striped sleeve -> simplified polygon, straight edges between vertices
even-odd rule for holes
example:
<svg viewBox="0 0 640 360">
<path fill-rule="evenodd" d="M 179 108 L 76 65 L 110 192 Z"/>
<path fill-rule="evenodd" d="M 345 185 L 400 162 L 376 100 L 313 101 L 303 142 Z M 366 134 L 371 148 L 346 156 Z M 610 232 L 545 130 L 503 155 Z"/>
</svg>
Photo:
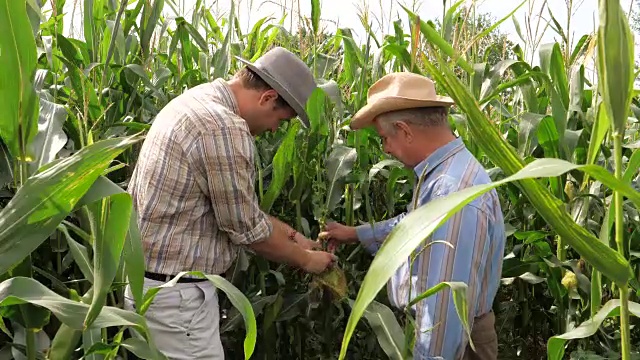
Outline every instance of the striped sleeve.
<svg viewBox="0 0 640 360">
<path fill-rule="evenodd" d="M 193 170 L 201 172 L 201 178 L 206 178 L 206 186 L 203 190 L 209 196 L 217 224 L 222 231 L 226 232 L 233 243 L 240 245 L 247 245 L 264 240 L 272 233 L 272 225 L 267 215 L 260 209 L 254 185 L 255 168 L 253 150 L 253 139 L 247 129 L 233 125 L 218 128 L 199 135 L 191 147 L 190 157 L 195 162 Z"/>
<path fill-rule="evenodd" d="M 446 241 L 455 248 L 439 243 L 433 244 L 419 255 L 418 262 L 416 291 L 420 294 L 442 282 L 464 282 L 467 286 L 467 302 L 468 310 L 466 314 L 471 329 L 481 289 L 478 285 L 482 283 L 483 274 L 488 257 L 490 245 L 488 230 L 489 218 L 487 213 L 470 203 L 455 214 L 432 234 L 429 241 Z M 417 304 L 416 313 L 416 322 L 419 326 L 414 352 L 415 358 L 428 359 L 441 357 L 445 359 L 457 359 L 460 351 L 464 350 L 468 342 L 468 336 L 456 311 L 453 293 L 448 287 Z M 434 319 L 446 319 L 446 322 L 434 323 Z M 444 196 L 449 191 L 440 191 L 439 196 Z"/>
<path fill-rule="evenodd" d="M 378 251 L 384 241 L 393 228 L 395 226 L 406 216 L 406 212 L 392 218 L 375 223 L 372 225 L 367 223 L 356 227 L 356 232 L 360 243 L 369 253 L 374 254 Z"/>
</svg>

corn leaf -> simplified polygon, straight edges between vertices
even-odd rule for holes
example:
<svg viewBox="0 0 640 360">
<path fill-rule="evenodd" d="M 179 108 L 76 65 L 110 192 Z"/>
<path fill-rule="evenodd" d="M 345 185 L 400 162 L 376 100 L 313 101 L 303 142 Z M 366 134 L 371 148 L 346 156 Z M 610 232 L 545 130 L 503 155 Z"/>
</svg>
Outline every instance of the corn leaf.
<svg viewBox="0 0 640 360">
<path fill-rule="evenodd" d="M 318 0 L 311 0 L 311 13 L 312 27 L 314 35 L 318 35 L 320 17 L 321 11 L 320 1 Z"/>
<path fill-rule="evenodd" d="M 89 220 L 92 226 L 93 241 L 94 294 L 89 311 L 85 320 L 85 327 L 89 326 L 97 316 L 104 305 L 105 300 L 109 292 L 119 266 L 132 211 L 132 199 L 128 193 L 120 193 L 102 199 L 88 205 Z"/>
<path fill-rule="evenodd" d="M 128 282 L 137 307 L 141 306 L 143 299 L 144 256 L 137 220 L 137 215 L 136 211 L 132 211 L 128 229 L 123 250 Z M 99 176 L 91 187 L 76 205 L 75 210 L 84 206 L 113 195 L 125 193 L 123 189 L 104 176 Z M 92 276 L 91 281 L 94 281 Z"/>
<path fill-rule="evenodd" d="M 49 310 L 63 323 L 73 329 L 80 330 L 84 329 L 84 319 L 90 307 L 82 302 L 75 301 L 62 297 L 35 280 L 30 278 L 20 277 L 14 277 L 0 283 L 0 306 L 4 306 L 29 303 L 43 307 Z M 115 307 L 105 306 L 92 324 L 91 328 L 101 328 L 115 326 L 125 326 L 132 327 L 145 334 L 147 328 L 145 319 L 141 315 Z"/>
<path fill-rule="evenodd" d="M 269 212 L 273 204 L 282 191 L 286 181 L 291 174 L 293 166 L 292 162 L 293 162 L 296 146 L 296 136 L 300 128 L 300 122 L 292 122 L 286 134 L 274 156 L 272 162 L 272 180 L 264 196 L 260 205 L 261 209 L 266 212 Z"/>
<path fill-rule="evenodd" d="M 376 335 L 379 344 L 391 360 L 402 360 L 407 358 L 407 349 L 404 348 L 405 340 L 403 334 L 403 330 L 392 311 L 386 306 L 376 301 L 372 301 L 364 312 L 364 316 L 370 326 Z M 348 299 L 349 305 L 354 306 L 354 300 Z"/>
<path fill-rule="evenodd" d="M 47 164 L 54 160 L 59 151 L 62 150 L 68 139 L 62 128 L 67 118 L 67 112 L 65 107 L 45 99 L 40 99 L 40 105 L 38 131 L 31 144 L 32 149 L 35 156 L 34 163 L 31 164 L 33 173 L 42 166 Z"/>
<path fill-rule="evenodd" d="M 548 341 L 547 347 L 549 360 L 556 360 L 563 359 L 564 353 L 564 346 L 567 341 L 572 340 L 586 338 L 596 333 L 606 318 L 620 316 L 620 299 L 614 299 L 609 301 L 590 319 L 582 323 L 577 327 L 572 330 L 561 335 L 551 337 Z M 640 304 L 633 302 L 629 302 L 629 307 L 630 313 L 640 318 Z"/>
<path fill-rule="evenodd" d="M 0 188 L 10 183 L 13 179 L 13 159 L 3 141 L 0 138 Z"/>
<path fill-rule="evenodd" d="M 7 205 L 0 213 L 0 251 L 3 255 L 0 259 L 0 273 L 4 273 L 34 251 L 56 228 L 65 217 L 71 212 L 75 205 L 82 197 L 115 157 L 140 139 L 136 137 L 128 137 L 103 140 L 83 148 L 70 157 L 58 160 L 46 166 L 26 181 Z"/>
<path fill-rule="evenodd" d="M 233 305 L 242 315 L 245 321 L 246 335 L 244 342 L 244 349 L 245 359 L 249 359 L 252 355 L 255 348 L 257 333 L 255 315 L 251 304 L 244 294 L 226 279 L 218 275 L 208 275 L 198 271 L 191 271 L 187 272 L 180 272 L 171 280 L 159 286 L 148 289 L 144 296 L 143 305 L 139 308 L 138 313 L 143 314 L 146 312 L 157 292 L 164 288 L 174 286 L 181 277 L 185 275 L 194 275 L 202 278 L 206 278 L 210 281 L 219 289 L 225 293 Z"/>
<path fill-rule="evenodd" d="M 362 283 L 346 327 L 339 359 L 344 359 L 349 341 L 357 323 L 370 303 L 399 267 L 424 240 L 443 223 L 475 198 L 505 183 L 541 177 L 559 176 L 569 171 L 579 169 L 589 173 L 595 178 L 606 184 L 615 186 L 627 196 L 632 196 L 640 205 L 640 194 L 628 186 L 624 186 L 606 170 L 594 165 L 576 165 L 560 159 L 539 159 L 532 162 L 516 173 L 501 180 L 488 184 L 473 186 L 441 198 L 437 198 L 409 213 L 392 230 L 376 255 Z M 632 275 L 628 262 L 616 252 L 596 240 L 585 248 L 584 257 L 590 262 L 606 270 L 605 274 L 615 280 L 625 283 Z M 575 243 L 584 239 L 574 236 L 571 240 Z M 619 268 L 621 272 L 612 272 L 613 268 Z M 597 244 L 608 251 L 597 249 Z"/>
<path fill-rule="evenodd" d="M 605 105 L 602 103 L 598 106 L 591 134 L 587 156 L 587 164 L 594 164 L 601 146 L 604 140 L 606 134 L 610 127 L 610 119 L 605 108 Z"/>
<path fill-rule="evenodd" d="M 78 266 L 85 277 L 88 280 L 93 284 L 94 282 L 94 272 L 92 263 L 89 255 L 85 246 L 75 241 L 71 236 L 66 226 L 61 224 L 58 228 L 63 234 L 67 241 L 70 252 L 75 262 Z"/>
<path fill-rule="evenodd" d="M 353 148 L 340 145 L 335 145 L 328 157 L 326 161 L 326 165 L 328 182 L 328 191 L 326 199 L 326 210 L 330 212 L 333 211 L 340 201 L 343 194 L 345 183 L 344 178 L 352 171 L 357 159 L 357 151 Z"/>
<path fill-rule="evenodd" d="M 418 16 L 403 5 L 400 5 L 407 13 L 412 21 L 420 20 L 420 30 L 424 37 L 438 48 L 449 57 L 455 59 L 456 64 L 462 67 L 467 73 L 473 73 L 473 68 L 466 60 L 462 54 L 457 54 L 451 44 L 443 39 L 441 35 L 437 32 L 433 26 L 419 19 Z"/>
<path fill-rule="evenodd" d="M 164 4 L 164 0 L 154 0 L 153 2 L 149 1 L 144 1 L 144 5 L 141 22 L 140 33 L 140 44 L 145 58 L 149 56 L 151 38 L 161 15 Z"/>
<path fill-rule="evenodd" d="M 25 161 L 30 161 L 33 155 L 28 152 L 27 145 L 31 143 L 37 132 L 37 113 L 39 100 L 36 94 L 33 82 L 36 70 L 37 58 L 35 39 L 28 18 L 24 1 L 6 0 L 0 0 L 0 32 L 4 35 L 0 36 L 0 90 L 0 136 L 13 157 Z"/>
<path fill-rule="evenodd" d="M 627 121 L 627 114 L 629 110 L 635 77 L 633 73 L 634 55 L 634 48 L 633 37 L 630 31 L 627 16 L 618 1 L 606 0 L 599 0 L 599 24 L 597 36 L 597 66 L 599 85 L 607 113 L 614 127 L 614 133 L 624 134 Z"/>
<path fill-rule="evenodd" d="M 574 222 L 572 218 L 563 207 L 561 202 L 539 183 L 532 179 L 524 179 L 518 182 L 520 188 L 540 214 L 562 238 L 567 244 L 571 246 L 587 261 L 616 283 L 623 284 L 633 277 L 631 269 L 626 259 L 612 249 L 603 244 L 588 231 Z M 451 69 L 444 65 L 442 60 L 437 60 L 443 65 L 437 68 L 425 57 L 425 64 L 434 78 L 443 85 L 460 108 L 467 114 L 469 129 L 474 137 L 485 139 L 477 144 L 505 174 L 512 175 L 523 169 L 524 161 L 518 157 L 515 151 L 498 132 L 486 115 L 481 112 L 476 102 L 465 87 L 453 73 Z"/>
</svg>

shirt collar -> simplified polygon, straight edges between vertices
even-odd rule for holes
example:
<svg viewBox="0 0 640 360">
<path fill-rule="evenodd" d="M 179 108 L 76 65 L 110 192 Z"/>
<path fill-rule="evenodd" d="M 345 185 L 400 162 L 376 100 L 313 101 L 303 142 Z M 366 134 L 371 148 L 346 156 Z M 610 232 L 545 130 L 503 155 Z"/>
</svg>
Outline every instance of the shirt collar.
<svg viewBox="0 0 640 360">
<path fill-rule="evenodd" d="M 439 148 L 415 166 L 413 170 L 415 174 L 419 179 L 423 173 L 426 175 L 447 159 L 464 148 L 464 144 L 461 138 L 456 138 L 443 146 Z"/>
<path fill-rule="evenodd" d="M 224 106 L 239 116 L 239 109 L 237 101 L 230 87 L 226 81 L 222 78 L 218 78 L 211 82 L 214 89 L 219 96 L 217 96 L 217 100 Z"/>
</svg>

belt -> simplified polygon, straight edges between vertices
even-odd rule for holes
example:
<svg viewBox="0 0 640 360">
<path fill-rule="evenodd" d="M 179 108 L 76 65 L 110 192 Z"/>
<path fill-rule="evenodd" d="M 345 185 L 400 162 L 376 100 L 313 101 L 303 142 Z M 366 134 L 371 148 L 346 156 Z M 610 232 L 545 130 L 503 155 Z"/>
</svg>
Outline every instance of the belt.
<svg viewBox="0 0 640 360">
<path fill-rule="evenodd" d="M 168 275 L 149 272 L 145 271 L 145 275 L 144 275 L 146 278 L 158 281 L 167 282 L 169 281 L 177 275 Z M 178 283 L 189 283 L 207 281 L 207 279 L 203 278 L 189 278 L 181 277 L 178 281 Z"/>
</svg>

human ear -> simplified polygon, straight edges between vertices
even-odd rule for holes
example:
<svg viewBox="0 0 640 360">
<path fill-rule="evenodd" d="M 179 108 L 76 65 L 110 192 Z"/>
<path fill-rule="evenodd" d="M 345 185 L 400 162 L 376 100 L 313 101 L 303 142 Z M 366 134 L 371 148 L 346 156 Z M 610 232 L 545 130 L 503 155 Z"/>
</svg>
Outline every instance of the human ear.
<svg viewBox="0 0 640 360">
<path fill-rule="evenodd" d="M 262 93 L 261 97 L 260 98 L 260 105 L 264 105 L 273 102 L 277 99 L 278 95 L 276 91 L 272 89 L 271 89 Z"/>
<path fill-rule="evenodd" d="M 404 138 L 407 143 L 412 143 L 414 136 L 413 137 L 413 132 L 409 125 L 402 121 L 400 121 L 396 123 L 397 128 L 396 130 L 402 133 Z"/>
</svg>

